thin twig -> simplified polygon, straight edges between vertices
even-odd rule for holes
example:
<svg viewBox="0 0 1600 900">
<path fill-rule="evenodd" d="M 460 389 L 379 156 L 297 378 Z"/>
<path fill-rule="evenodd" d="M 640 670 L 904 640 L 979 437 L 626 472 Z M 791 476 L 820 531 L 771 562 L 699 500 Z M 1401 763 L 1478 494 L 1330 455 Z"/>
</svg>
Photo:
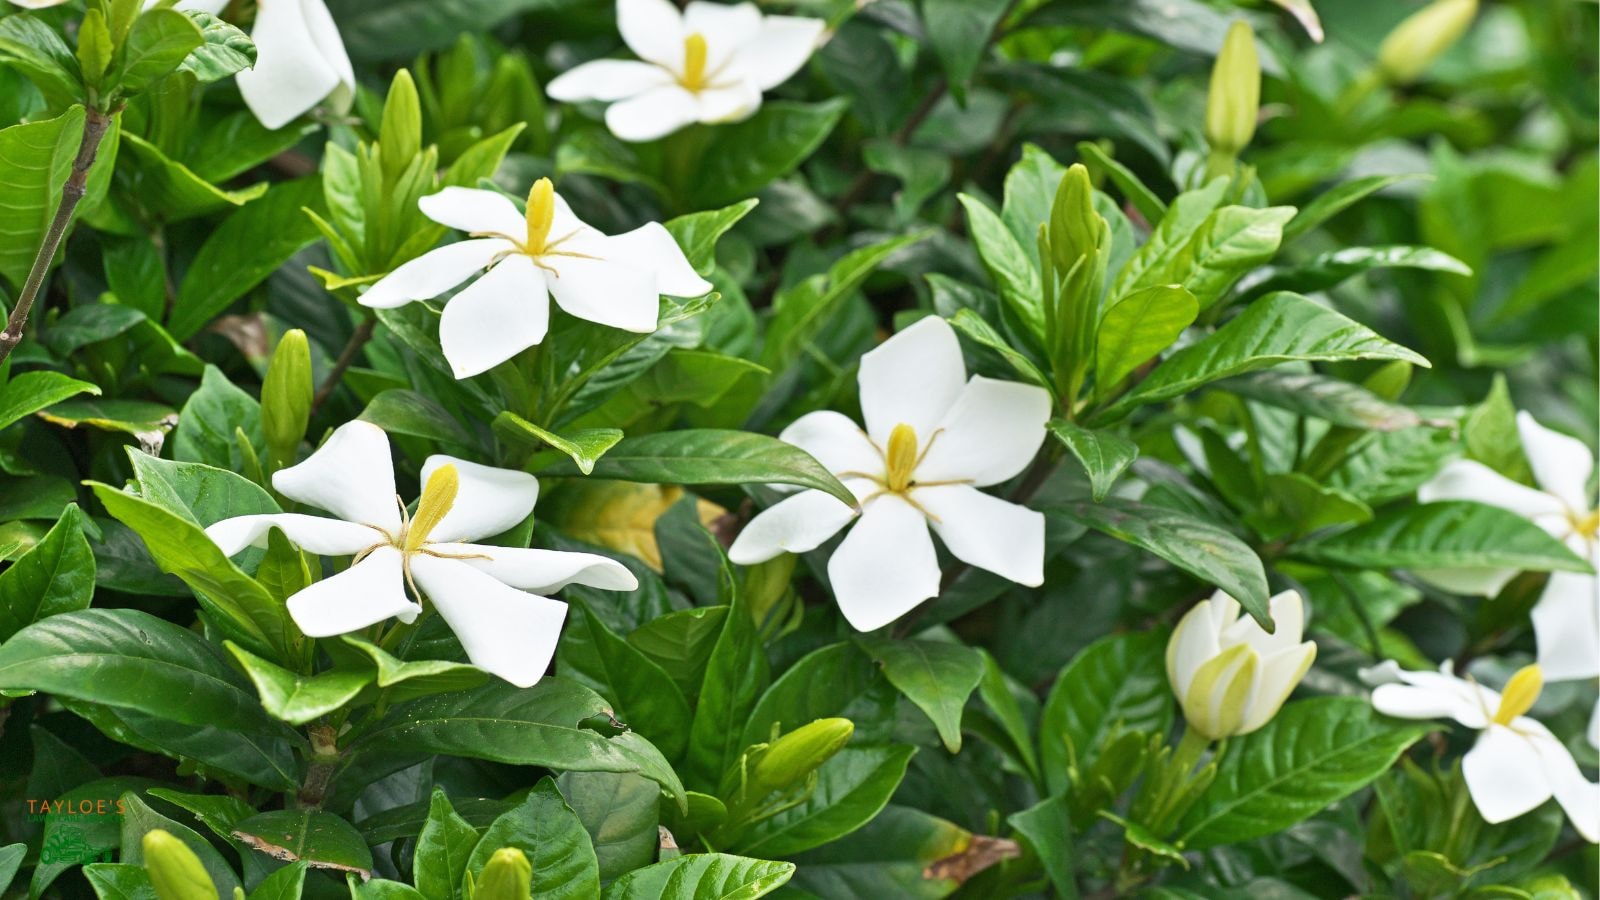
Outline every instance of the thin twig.
<svg viewBox="0 0 1600 900">
<path fill-rule="evenodd" d="M 948 82 L 941 77 L 890 140 L 897 146 L 905 146 L 918 128 L 922 125 L 948 91 Z M 876 174 L 873 170 L 863 167 L 834 204 L 838 223 L 842 226 L 850 209 L 864 198 Z"/>
<path fill-rule="evenodd" d="M 4 361 L 21 340 L 24 329 L 49 269 L 70 225 L 77 206 L 85 195 L 88 174 L 95 161 L 99 146 L 112 121 L 110 114 L 90 107 L 86 113 L 81 139 L 69 176 L 63 187 L 61 200 L 4 330 L 0 332 L 0 362 Z"/>
<path fill-rule="evenodd" d="M 344 374 L 354 362 L 366 344 L 373 336 L 376 324 L 376 318 L 369 315 L 359 324 L 342 350 L 334 365 L 314 394 L 311 410 L 313 415 L 319 410 L 340 382 Z"/>
</svg>

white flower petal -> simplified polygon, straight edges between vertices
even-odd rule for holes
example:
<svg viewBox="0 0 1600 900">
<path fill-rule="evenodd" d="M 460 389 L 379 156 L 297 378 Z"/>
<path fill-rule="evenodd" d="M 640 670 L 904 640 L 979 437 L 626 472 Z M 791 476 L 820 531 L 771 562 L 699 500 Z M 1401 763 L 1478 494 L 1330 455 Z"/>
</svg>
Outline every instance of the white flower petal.
<svg viewBox="0 0 1600 900">
<path fill-rule="evenodd" d="M 1253 693 L 1250 705 L 1236 735 L 1248 734 L 1264 726 L 1279 710 L 1309 669 L 1315 658 L 1316 646 L 1314 642 L 1306 641 L 1292 648 L 1259 658 L 1257 674 L 1257 690 Z"/>
<path fill-rule="evenodd" d="M 546 87 L 547 94 L 553 99 L 564 102 L 598 101 L 611 102 L 627 98 L 674 81 L 671 74 L 659 65 L 632 60 L 600 59 L 578 65 L 553 79 Z"/>
<path fill-rule="evenodd" d="M 396 548 L 387 546 L 378 549 L 344 571 L 311 585 L 288 598 L 287 609 L 302 632 L 311 637 L 326 637 L 353 632 L 392 617 L 408 621 L 420 610 L 406 593 L 402 567 L 402 554 Z"/>
<path fill-rule="evenodd" d="M 231 556 L 250 546 L 266 547 L 269 531 L 276 526 L 294 544 L 304 551 L 326 556 L 352 555 L 386 540 L 385 534 L 366 525 L 304 514 L 286 513 L 241 516 L 222 520 L 206 528 L 206 534 L 227 555 Z"/>
<path fill-rule="evenodd" d="M 272 477 L 273 487 L 290 499 L 323 509 L 342 520 L 378 527 L 394 534 L 402 524 L 397 500 L 389 440 L 381 428 L 361 420 L 354 420 L 336 429 L 324 444 L 299 464 L 276 472 Z"/>
<path fill-rule="evenodd" d="M 474 544 L 445 544 L 429 548 L 441 554 L 459 554 L 467 557 L 463 562 L 514 588 L 543 595 L 551 595 L 572 583 L 607 590 L 632 591 L 638 588 L 638 580 L 627 567 L 618 561 L 597 554 L 536 549 L 511 548 Z"/>
<path fill-rule="evenodd" d="M 1048 392 L 1036 386 L 973 376 L 931 434 L 918 433 L 919 443 L 926 447 L 926 455 L 915 471 L 917 481 L 969 480 L 981 487 L 1003 482 L 1022 472 L 1030 463 L 1047 436 L 1045 425 L 1049 418 L 1052 402 Z"/>
<path fill-rule="evenodd" d="M 1182 617 L 1169 641 L 1166 656 L 1166 665 L 1170 684 L 1179 698 L 1186 696 L 1200 666 L 1220 653 L 1221 648 L 1218 638 L 1220 631 L 1214 620 L 1214 599 L 1199 602 Z"/>
<path fill-rule="evenodd" d="M 880 447 L 887 446 L 888 438 L 897 424 L 907 424 L 915 430 L 919 443 L 925 443 L 960 395 L 967 381 L 964 362 L 956 335 L 946 321 L 934 315 L 921 319 L 862 356 L 858 376 L 861 404 L 868 433 Z"/>
<path fill-rule="evenodd" d="M 1551 495 L 1514 482 L 1479 462 L 1468 460 L 1454 460 L 1418 489 L 1418 501 L 1424 503 L 1451 500 L 1476 501 L 1508 510 L 1545 525 L 1552 517 L 1564 523 L 1566 510 L 1563 504 Z"/>
<path fill-rule="evenodd" d="M 754 565 L 771 559 L 784 552 L 805 553 L 815 549 L 847 525 L 856 515 L 851 508 L 833 496 L 817 490 L 806 490 L 788 497 L 757 515 L 745 526 L 729 549 L 729 560 L 740 565 Z"/>
<path fill-rule="evenodd" d="M 464 379 L 484 372 L 543 340 L 548 330 L 549 302 L 545 273 L 527 255 L 518 254 L 508 257 L 445 304 L 439 327 L 441 348 L 457 379 Z"/>
<path fill-rule="evenodd" d="M 454 503 L 444 517 L 429 534 L 428 543 L 449 543 L 476 540 L 500 534 L 522 522 L 534 510 L 539 492 L 538 478 L 522 471 L 488 466 L 436 453 L 426 459 L 420 471 L 420 481 L 424 486 L 439 467 L 449 464 L 457 468 L 458 490 Z"/>
<path fill-rule="evenodd" d="M 1263 658 L 1291 649 L 1299 643 L 1304 626 L 1303 600 L 1296 591 L 1284 591 L 1270 598 L 1268 612 L 1275 625 L 1275 631 L 1269 635 L 1251 616 L 1240 616 L 1224 628 L 1222 642 L 1224 647 L 1239 643 L 1250 644 Z"/>
<path fill-rule="evenodd" d="M 751 81 L 739 80 L 725 86 L 704 88 L 695 94 L 697 105 L 697 121 L 706 124 L 716 124 L 742 121 L 755 113 L 761 105 L 761 92 Z"/>
<path fill-rule="evenodd" d="M 450 186 L 418 200 L 418 206 L 427 217 L 440 224 L 465 233 L 493 233 L 516 239 L 524 238 L 527 230 L 526 219 L 510 199 L 497 191 Z"/>
<path fill-rule="evenodd" d="M 792 77 L 806 62 L 815 50 L 825 28 L 825 22 L 817 18 L 785 16 L 767 16 L 763 21 L 759 32 L 738 49 L 735 62 L 739 72 L 750 79 L 759 90 L 770 90 Z"/>
<path fill-rule="evenodd" d="M 1473 703 L 1457 693 L 1404 684 L 1383 684 L 1374 689 L 1371 698 L 1373 706 L 1381 713 L 1398 718 L 1417 719 L 1451 718 L 1470 727 L 1481 727 L 1487 719 Z"/>
<path fill-rule="evenodd" d="M 1595 466 L 1595 457 L 1582 441 L 1542 426 L 1528 412 L 1519 412 L 1517 418 L 1518 432 L 1536 481 L 1543 490 L 1554 496 L 1574 512 L 1587 512 L 1594 508 L 1586 486 Z"/>
<path fill-rule="evenodd" d="M 618 29 L 625 43 L 639 57 L 677 72 L 681 71 L 684 60 L 684 41 L 686 36 L 681 14 L 669 0 L 618 0 L 616 10 Z"/>
<path fill-rule="evenodd" d="M 606 111 L 605 120 L 608 127 L 617 138 L 631 142 L 646 142 L 658 139 L 697 122 L 699 117 L 699 104 L 693 93 L 675 83 L 656 88 L 612 104 Z"/>
<path fill-rule="evenodd" d="M 1459 568 L 1455 569 L 1413 569 L 1412 573 L 1421 580 L 1441 589 L 1458 595 L 1492 597 L 1498 594 L 1512 578 L 1516 577 L 1517 571 L 1510 569 Z"/>
<path fill-rule="evenodd" d="M 637 333 L 654 332 L 658 322 L 660 303 L 654 273 L 610 259 L 591 259 L 572 257 L 552 257 L 550 263 L 556 270 L 546 278 L 549 290 L 563 310 L 578 318 Z"/>
<path fill-rule="evenodd" d="M 718 76 L 738 49 L 758 36 L 761 30 L 763 17 L 754 3 L 727 4 L 693 0 L 686 6 L 683 16 L 683 29 L 685 36 L 698 33 L 705 39 L 707 46 L 706 72 Z"/>
<path fill-rule="evenodd" d="M 938 595 L 941 575 L 933 543 L 923 514 L 893 495 L 882 496 L 870 503 L 829 560 L 828 573 L 837 602 L 845 618 L 858 631 L 871 631 L 891 623 L 925 600 Z"/>
<path fill-rule="evenodd" d="M 1045 542 L 1045 518 L 1043 514 L 985 493 L 964 484 L 912 489 L 911 499 L 930 515 L 932 527 L 953 555 L 968 564 L 1030 587 L 1042 585 Z"/>
<path fill-rule="evenodd" d="M 856 423 L 838 412 L 823 410 L 805 414 L 785 428 L 779 435 L 780 439 L 807 452 L 834 474 L 854 472 L 881 477 L 885 471 L 885 461 L 880 451 Z"/>
<path fill-rule="evenodd" d="M 461 241 L 440 247 L 402 265 L 376 283 L 358 298 L 362 305 L 375 308 L 393 308 L 418 300 L 430 299 L 455 287 L 491 265 L 499 255 L 515 252 L 516 248 L 510 241 L 497 238 L 485 238 Z"/>
<path fill-rule="evenodd" d="M 564 602 L 517 590 L 461 561 L 417 555 L 411 560 L 412 576 L 455 633 L 473 664 L 519 687 L 529 687 L 543 677 L 556 650 L 567 607 Z"/>
<path fill-rule="evenodd" d="M 1526 719 L 1519 719 L 1513 724 L 1523 729 L 1524 736 L 1539 757 L 1540 765 L 1555 798 L 1581 836 L 1591 843 L 1600 843 L 1600 784 L 1586 780 L 1569 750 L 1541 725 Z"/>
<path fill-rule="evenodd" d="M 609 258 L 655 274 L 656 293 L 677 297 L 690 298 L 703 296 L 712 290 L 713 285 L 698 275 L 669 231 L 661 223 L 651 222 L 634 230 L 605 239 L 605 251 Z"/>
<path fill-rule="evenodd" d="M 1557 572 L 1551 574 L 1541 597 L 1531 614 L 1538 650 L 1538 663 L 1545 681 L 1555 681 L 1592 678 L 1600 674 L 1600 578 L 1580 573 Z"/>
<path fill-rule="evenodd" d="M 10 0 L 17 6 L 28 9 L 43 9 L 62 4 L 68 0 Z M 152 0 L 147 0 L 147 6 L 154 1 Z"/>
<path fill-rule="evenodd" d="M 1507 821 L 1538 807 L 1552 796 L 1552 787 L 1539 754 L 1530 741 L 1504 726 L 1492 725 L 1481 734 L 1473 748 L 1466 753 L 1462 761 L 1462 770 L 1470 794 L 1483 819 L 1492 824 Z"/>
<path fill-rule="evenodd" d="M 258 50 L 255 67 L 239 72 L 236 79 L 242 97 L 261 123 L 269 129 L 279 129 L 341 88 L 353 91 L 354 77 L 335 24 L 321 0 L 268 0 L 260 4 L 251 36 Z"/>
</svg>

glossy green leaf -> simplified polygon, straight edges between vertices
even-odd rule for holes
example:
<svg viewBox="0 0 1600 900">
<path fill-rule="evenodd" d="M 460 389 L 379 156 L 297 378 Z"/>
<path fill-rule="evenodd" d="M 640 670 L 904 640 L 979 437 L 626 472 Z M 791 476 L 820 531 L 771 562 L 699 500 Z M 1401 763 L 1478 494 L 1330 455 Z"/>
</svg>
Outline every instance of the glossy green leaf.
<svg viewBox="0 0 1600 900">
<path fill-rule="evenodd" d="M 6 190 L 0 193 L 0 275 L 16 287 L 23 283 L 59 204 L 61 190 L 68 176 L 83 133 L 85 114 L 82 107 L 74 106 L 59 117 L 0 128 L 0 169 L 6 173 Z M 41 28 L 59 43 L 53 32 L 26 14 L 0 18 L 0 55 L 15 45 L 18 30 L 31 34 Z"/>
<path fill-rule="evenodd" d="M 1057 677 L 1046 700 L 1040 716 L 1040 764 L 1052 794 L 1059 794 L 1069 788 L 1069 771 L 1087 772 L 1094 764 L 1113 730 L 1164 733 L 1172 719 L 1173 704 L 1164 666 L 1165 640 L 1158 632 L 1106 636 L 1079 652 Z"/>
<path fill-rule="evenodd" d="M 961 718 L 967 700 L 976 688 L 983 675 L 983 662 L 979 651 L 960 644 L 922 640 L 872 640 L 863 642 L 866 649 L 881 666 L 887 679 L 932 720 L 946 749 L 955 754 L 961 747 Z"/>
<path fill-rule="evenodd" d="M 1467 501 L 1445 501 L 1412 506 L 1401 510 L 1388 511 L 1366 524 L 1302 546 L 1297 552 L 1307 558 L 1338 565 L 1360 568 L 1464 569 L 1500 569 L 1587 572 L 1590 566 L 1563 544 L 1526 518 L 1498 507 Z"/>
<path fill-rule="evenodd" d="M 375 684 L 386 691 L 391 701 L 398 702 L 433 694 L 469 690 L 487 682 L 491 676 L 471 664 L 432 659 L 402 660 L 392 655 L 380 647 L 353 635 L 342 635 L 341 640 L 367 655 L 376 667 Z"/>
<path fill-rule="evenodd" d="M 752 900 L 766 895 L 787 883 L 796 870 L 793 863 L 744 858 L 722 853 L 684 855 L 636 870 L 614 882 L 604 892 L 604 900 Z"/>
<path fill-rule="evenodd" d="M 5 428 L 31 414 L 82 393 L 100 395 L 100 388 L 94 384 L 49 371 L 33 371 L 16 375 L 0 386 L 0 430 Z"/>
<path fill-rule="evenodd" d="M 1068 448 L 1083 467 L 1090 480 L 1092 495 L 1095 502 L 1103 501 L 1117 480 L 1138 457 L 1138 446 L 1126 438 L 1106 430 L 1093 430 L 1064 420 L 1056 419 L 1048 423 L 1049 431 Z"/>
<path fill-rule="evenodd" d="M 241 30 L 213 15 L 199 10 L 183 10 L 201 30 L 202 43 L 189 54 L 177 69 L 191 73 L 203 84 L 218 81 L 254 66 L 257 58 L 257 50 L 252 40 Z"/>
<path fill-rule="evenodd" d="M 831 132 L 847 108 L 847 102 L 838 98 L 814 104 L 804 104 L 785 101 L 765 102 L 753 116 L 740 122 L 718 128 L 706 149 L 701 167 L 694 174 L 696 208 L 712 208 L 740 202 L 792 171 L 815 151 Z"/>
<path fill-rule="evenodd" d="M 50 616 L 87 608 L 92 600 L 96 571 L 93 553 L 83 533 L 85 516 L 75 504 L 68 506 L 63 514 L 41 540 L 0 574 L 0 642 L 7 640 L 25 627 Z"/>
<path fill-rule="evenodd" d="M 277 860 L 292 862 L 304 861 L 309 867 L 356 873 L 369 878 L 373 862 L 371 853 L 359 831 L 338 815 L 321 810 L 306 808 L 263 812 L 234 824 L 234 837 L 253 849 Z"/>
<path fill-rule="evenodd" d="M 840 839 L 864 825 L 881 811 L 899 785 L 916 748 L 906 745 L 871 747 L 845 747 L 818 770 L 816 786 L 803 800 L 749 826 L 727 848 L 743 854 L 764 858 L 787 856 Z"/>
<path fill-rule="evenodd" d="M 1157 285 L 1134 291 L 1113 303 L 1102 316 L 1097 337 L 1094 368 L 1097 391 L 1108 392 L 1133 371 L 1173 344 L 1197 316 L 1199 308 L 1194 295 L 1180 285 Z"/>
<path fill-rule="evenodd" d="M 616 716 L 656 744 L 668 758 L 679 758 L 686 744 L 692 718 L 688 701 L 664 670 L 635 647 L 613 632 L 581 603 L 572 603 L 557 658 L 558 673 L 592 689 L 611 702 Z"/>
<path fill-rule="evenodd" d="M 525 442 L 546 445 L 568 456 L 582 475 L 592 474 L 598 460 L 623 439 L 623 431 L 616 428 L 593 428 L 577 430 L 565 435 L 542 428 L 509 411 L 502 411 L 493 422 L 497 432 Z"/>
<path fill-rule="evenodd" d="M 309 676 L 294 673 L 257 656 L 230 642 L 225 644 L 255 685 L 263 707 L 273 716 L 293 725 L 303 725 L 342 707 L 373 682 L 374 674 L 369 671 L 345 671 L 335 670 Z"/>
<path fill-rule="evenodd" d="M 476 879 L 495 852 L 507 846 L 523 851 L 533 866 L 533 892 L 535 896 L 557 900 L 591 900 L 601 895 L 598 862 L 588 834 L 551 779 L 545 778 L 535 785 L 520 804 L 497 819 L 487 829 L 468 860 L 467 872 Z"/>
</svg>

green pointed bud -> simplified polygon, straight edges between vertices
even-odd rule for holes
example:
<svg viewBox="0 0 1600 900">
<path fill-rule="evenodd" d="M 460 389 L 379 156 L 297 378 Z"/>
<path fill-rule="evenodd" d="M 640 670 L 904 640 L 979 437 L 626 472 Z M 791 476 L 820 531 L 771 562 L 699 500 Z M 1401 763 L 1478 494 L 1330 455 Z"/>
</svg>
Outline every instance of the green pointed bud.
<svg viewBox="0 0 1600 900">
<path fill-rule="evenodd" d="M 1378 51 L 1378 70 L 1389 84 L 1404 85 L 1416 80 L 1433 62 L 1463 36 L 1474 20 L 1478 7 L 1478 0 L 1436 0 L 1399 23 L 1385 38 Z"/>
<path fill-rule="evenodd" d="M 297 449 L 305 436 L 314 395 L 312 367 L 308 339 L 303 331 L 296 329 L 284 333 L 273 354 L 263 381 L 261 403 L 262 423 L 269 453 L 269 464 L 274 471 L 294 463 Z"/>
<path fill-rule="evenodd" d="M 145 834 L 142 841 L 144 864 L 158 900 L 217 900 L 219 892 L 196 854 L 181 840 L 165 830 L 156 829 Z"/>
<path fill-rule="evenodd" d="M 1049 223 L 1049 242 L 1055 267 L 1064 272 L 1072 269 L 1079 258 L 1094 256 L 1109 238 L 1109 226 L 1093 207 L 1094 192 L 1088 169 L 1079 162 L 1068 168 L 1059 185 L 1052 205 Z"/>
<path fill-rule="evenodd" d="M 383 173 L 387 182 L 392 183 L 398 180 L 421 151 L 422 143 L 421 105 L 415 84 L 408 70 L 402 69 L 395 74 L 385 101 L 378 141 Z"/>
<path fill-rule="evenodd" d="M 1048 244 L 1049 270 L 1055 282 L 1053 290 L 1045 291 L 1052 301 L 1044 311 L 1046 346 L 1059 395 L 1069 406 L 1083 384 L 1091 362 L 1111 243 L 1109 223 L 1094 208 L 1095 191 L 1087 167 L 1074 163 L 1064 174 L 1052 203 L 1044 244 Z"/>
<path fill-rule="evenodd" d="M 844 747 L 853 736 L 854 726 L 850 720 L 842 718 L 818 719 L 781 736 L 753 761 L 749 775 L 750 799 L 757 799 L 771 792 L 783 790 L 799 783 Z"/>
<path fill-rule="evenodd" d="M 472 900 L 526 900 L 530 897 L 532 866 L 523 851 L 514 847 L 505 847 L 495 852 L 474 882 Z"/>
<path fill-rule="evenodd" d="M 1205 120 L 1205 136 L 1214 153 L 1225 156 L 1230 163 L 1251 141 L 1259 118 L 1261 73 L 1253 31 L 1245 20 L 1235 20 L 1228 31 L 1211 73 Z"/>
</svg>

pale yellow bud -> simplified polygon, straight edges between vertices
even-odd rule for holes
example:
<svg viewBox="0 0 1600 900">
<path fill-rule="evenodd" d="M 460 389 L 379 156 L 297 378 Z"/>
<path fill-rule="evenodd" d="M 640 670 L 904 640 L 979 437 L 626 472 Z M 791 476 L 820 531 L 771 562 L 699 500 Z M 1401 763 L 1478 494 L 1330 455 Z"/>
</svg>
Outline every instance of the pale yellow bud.
<svg viewBox="0 0 1600 900">
<path fill-rule="evenodd" d="M 1214 151 L 1231 157 L 1235 156 L 1251 142 L 1259 116 L 1261 73 L 1253 31 L 1245 20 L 1235 20 L 1229 30 L 1212 71 L 1206 109 L 1205 132 L 1207 140 Z"/>
<path fill-rule="evenodd" d="M 1468 30 L 1477 14 L 1478 0 L 1437 0 L 1405 19 L 1386 36 L 1378 51 L 1378 69 L 1390 84 L 1406 84 L 1415 80 Z"/>
</svg>

